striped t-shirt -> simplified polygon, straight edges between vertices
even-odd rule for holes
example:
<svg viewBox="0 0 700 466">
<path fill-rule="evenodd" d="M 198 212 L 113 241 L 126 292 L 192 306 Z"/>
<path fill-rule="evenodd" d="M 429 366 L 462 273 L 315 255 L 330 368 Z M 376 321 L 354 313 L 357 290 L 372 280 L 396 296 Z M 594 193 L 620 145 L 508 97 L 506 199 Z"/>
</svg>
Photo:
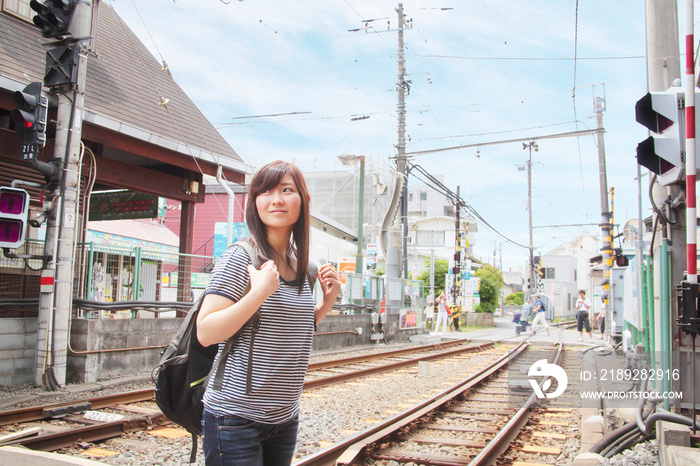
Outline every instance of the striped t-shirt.
<svg viewBox="0 0 700 466">
<path fill-rule="evenodd" d="M 203 399 L 206 410 L 217 416 L 234 415 L 258 422 L 277 424 L 285 422 L 297 415 L 304 378 L 309 362 L 313 339 L 314 323 L 314 301 L 306 277 L 302 293 L 298 293 L 298 286 L 280 279 L 280 286 L 260 307 L 261 317 L 259 330 L 254 340 L 252 382 L 251 395 L 246 394 L 247 367 L 251 332 L 248 325 L 235 343 L 226 363 L 222 389 L 218 391 L 208 388 Z M 215 266 L 205 293 L 219 294 L 236 302 L 242 298 L 249 281 L 247 265 L 251 263 L 247 253 L 239 245 L 227 249 Z M 219 344 L 220 353 L 225 341 Z"/>
</svg>

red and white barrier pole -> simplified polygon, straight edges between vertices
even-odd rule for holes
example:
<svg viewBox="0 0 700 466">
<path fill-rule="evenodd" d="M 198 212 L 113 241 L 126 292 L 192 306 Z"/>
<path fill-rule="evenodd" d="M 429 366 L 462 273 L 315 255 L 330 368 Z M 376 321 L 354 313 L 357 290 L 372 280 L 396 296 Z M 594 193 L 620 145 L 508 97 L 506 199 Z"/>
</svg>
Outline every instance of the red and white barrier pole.
<svg viewBox="0 0 700 466">
<path fill-rule="evenodd" d="M 687 205 L 686 214 L 687 266 L 688 282 L 697 284 L 697 228 L 696 199 L 696 162 L 695 121 L 695 74 L 694 51 L 694 7 L 693 0 L 686 0 L 686 40 L 685 93 L 686 155 L 686 201 Z"/>
</svg>

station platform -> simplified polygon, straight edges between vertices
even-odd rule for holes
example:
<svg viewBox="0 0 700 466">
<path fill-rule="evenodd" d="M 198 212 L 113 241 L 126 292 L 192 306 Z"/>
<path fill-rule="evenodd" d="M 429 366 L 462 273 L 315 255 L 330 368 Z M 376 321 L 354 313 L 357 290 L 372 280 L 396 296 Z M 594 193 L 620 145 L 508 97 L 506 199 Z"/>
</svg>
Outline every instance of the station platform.
<svg viewBox="0 0 700 466">
<path fill-rule="evenodd" d="M 90 459 L 52 453 L 31 450 L 26 448 L 10 446 L 2 446 L 0 449 L 0 464 L 16 466 L 56 466 L 77 465 L 92 466 L 105 464 Z"/>
</svg>

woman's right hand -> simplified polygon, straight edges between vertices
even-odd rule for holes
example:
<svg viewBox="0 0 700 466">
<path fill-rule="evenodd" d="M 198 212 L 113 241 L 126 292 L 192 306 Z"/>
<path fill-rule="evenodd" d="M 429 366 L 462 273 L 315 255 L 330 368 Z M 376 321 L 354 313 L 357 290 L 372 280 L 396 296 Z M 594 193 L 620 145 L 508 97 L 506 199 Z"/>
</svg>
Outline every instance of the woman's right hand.
<svg viewBox="0 0 700 466">
<path fill-rule="evenodd" d="M 278 289 L 279 285 L 279 274 L 274 261 L 270 260 L 263 264 L 259 271 L 252 265 L 248 265 L 248 271 L 250 275 L 250 280 L 251 292 L 259 293 L 266 299 Z"/>
</svg>

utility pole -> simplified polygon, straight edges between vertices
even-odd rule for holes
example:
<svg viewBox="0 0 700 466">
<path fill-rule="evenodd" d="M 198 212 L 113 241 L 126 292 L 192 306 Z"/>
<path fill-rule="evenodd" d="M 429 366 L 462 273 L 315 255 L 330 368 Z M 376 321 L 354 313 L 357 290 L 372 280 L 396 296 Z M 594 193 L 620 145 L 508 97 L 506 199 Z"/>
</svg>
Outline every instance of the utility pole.
<svg viewBox="0 0 700 466">
<path fill-rule="evenodd" d="M 408 266 L 408 195 L 407 180 L 408 174 L 405 151 L 406 147 L 405 140 L 406 115 L 405 96 L 410 93 L 410 85 L 411 81 L 406 79 L 404 39 L 403 35 L 404 29 L 412 29 L 412 19 L 406 22 L 402 3 L 398 3 L 396 10 L 398 17 L 398 27 L 394 29 L 384 29 L 380 31 L 371 31 L 368 27 L 369 20 L 365 21 L 365 33 L 376 33 L 398 31 L 398 67 L 397 90 L 398 99 L 397 108 L 397 126 L 398 140 L 396 146 L 396 155 L 393 157 L 396 161 L 398 174 L 403 177 L 404 182 L 401 192 L 399 208 L 401 229 L 400 248 L 401 253 L 397 263 L 393 263 L 394 257 L 387 257 L 387 276 L 392 276 L 393 271 L 398 270 L 397 277 L 407 278 Z M 359 31 L 361 29 L 353 29 L 349 32 Z"/>
<path fill-rule="evenodd" d="M 398 15 L 398 69 L 397 92 L 398 96 L 397 111 L 397 130 L 398 134 L 397 151 L 397 167 L 398 171 L 404 178 L 404 182 L 402 190 L 400 206 L 401 210 L 402 239 L 401 258 L 401 275 L 404 279 L 408 279 L 407 272 L 407 261 L 408 253 L 407 248 L 408 226 L 408 197 L 406 159 L 405 154 L 405 137 L 406 117 L 405 94 L 408 88 L 410 92 L 410 83 L 406 81 L 404 39 L 403 34 L 405 23 L 403 4 L 399 3 L 396 11 Z"/>
<path fill-rule="evenodd" d="M 608 201 L 608 194 L 606 164 L 604 140 L 604 135 L 603 131 L 598 131 L 597 136 L 600 198 L 601 212 L 602 253 L 603 271 L 603 301 L 608 315 L 613 316 L 609 304 L 609 297 L 611 282 L 611 271 L 613 263 L 612 252 L 612 239 L 613 231 L 612 218 Z M 596 84 L 593 85 L 594 99 L 594 112 L 596 116 L 597 129 L 601 130 L 604 128 L 603 123 L 603 112 L 606 108 L 604 83 L 599 83 L 603 89 L 603 97 L 595 97 L 595 88 Z M 606 316 L 606 321 L 611 323 L 605 327 L 608 333 L 612 327 L 612 319 Z"/>
<path fill-rule="evenodd" d="M 680 283 L 683 279 L 686 263 L 684 256 L 686 252 L 686 241 L 684 220 L 685 214 L 680 206 L 677 210 L 677 217 L 680 221 L 673 225 L 668 225 L 660 229 L 661 239 L 659 249 L 653 244 L 654 252 L 653 257 L 659 280 L 660 286 L 654 288 L 654 308 L 653 312 L 654 332 L 654 345 L 653 368 L 665 371 L 671 369 L 671 357 L 672 347 L 671 336 L 676 325 L 675 318 L 678 314 L 673 308 L 673 300 L 670 293 L 672 284 Z M 646 0 L 647 74 L 649 92 L 661 92 L 670 88 L 681 75 L 677 0 Z M 669 186 L 668 191 L 669 197 L 674 198 L 680 193 L 679 186 Z M 665 389 L 669 382 L 664 379 L 661 384 L 657 383 L 656 388 Z M 669 410 L 669 399 L 664 399 L 664 408 Z M 669 262 L 669 252 L 672 258 Z M 640 231 L 640 238 L 644 234 Z"/>
<path fill-rule="evenodd" d="M 77 212 L 80 186 L 79 167 L 87 65 L 87 48 L 85 44 L 89 42 L 92 23 L 92 0 L 83 0 L 77 4 L 72 21 L 80 32 L 67 40 L 80 47 L 77 65 L 77 81 L 68 89 L 57 89 L 58 99 L 54 160 L 59 164 L 58 183 L 48 197 L 56 200 L 48 217 L 44 254 L 53 257 L 48 269 L 54 268 L 55 284 L 52 292 L 40 293 L 37 339 L 37 354 L 35 370 L 35 383 L 54 391 L 66 382 L 67 357 L 69 338 L 69 322 L 71 318 L 75 259 L 74 248 L 78 225 Z"/>
<path fill-rule="evenodd" d="M 528 220 L 529 242 L 529 274 L 530 286 L 527 298 L 529 300 L 533 294 L 533 290 L 535 286 L 534 261 L 533 229 L 532 222 L 532 177 L 531 173 L 532 161 L 532 150 L 538 151 L 538 145 L 534 139 L 526 143 L 523 143 L 523 149 L 528 149 L 527 174 L 528 197 L 527 198 Z"/>
</svg>

